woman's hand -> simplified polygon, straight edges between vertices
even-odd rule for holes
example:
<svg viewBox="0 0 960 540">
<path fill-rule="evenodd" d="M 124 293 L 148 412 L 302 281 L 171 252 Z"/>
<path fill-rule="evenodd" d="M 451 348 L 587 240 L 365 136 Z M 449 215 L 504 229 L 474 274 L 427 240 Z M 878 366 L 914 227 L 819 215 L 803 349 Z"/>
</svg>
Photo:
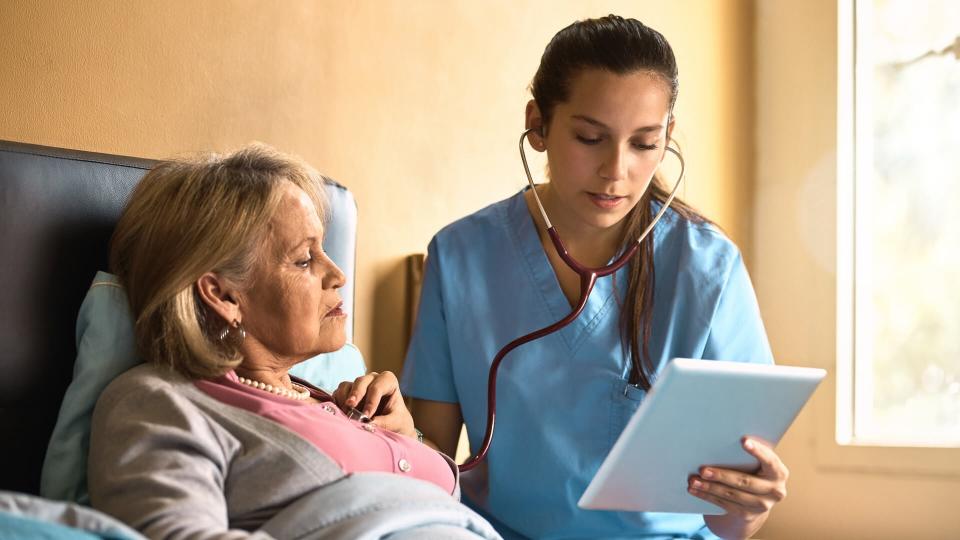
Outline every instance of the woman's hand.
<svg viewBox="0 0 960 540">
<path fill-rule="evenodd" d="M 381 373 L 373 372 L 358 378 L 352 382 L 346 381 L 342 382 L 332 395 L 339 407 L 354 407 L 370 418 L 372 423 L 384 429 L 407 436 L 417 438 L 412 417 L 407 409 L 399 389 L 399 384 L 395 375 L 390 370 Z"/>
<path fill-rule="evenodd" d="M 714 533 L 724 538 L 748 538 L 757 532 L 765 521 L 774 505 L 786 498 L 786 482 L 790 472 L 770 445 L 760 440 L 744 437 L 742 444 L 744 449 L 759 460 L 760 469 L 753 474 L 740 471 L 709 466 L 701 467 L 699 475 L 692 475 L 688 482 L 688 491 L 693 495 L 717 505 L 726 510 L 727 514 L 704 516 L 705 522 Z"/>
</svg>

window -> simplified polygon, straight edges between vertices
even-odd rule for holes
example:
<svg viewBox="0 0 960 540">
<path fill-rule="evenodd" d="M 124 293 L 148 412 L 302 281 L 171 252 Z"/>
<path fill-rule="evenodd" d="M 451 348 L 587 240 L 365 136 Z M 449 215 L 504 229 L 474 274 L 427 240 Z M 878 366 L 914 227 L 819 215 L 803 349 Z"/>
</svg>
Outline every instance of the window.
<svg viewBox="0 0 960 540">
<path fill-rule="evenodd" d="M 844 444 L 898 446 L 960 446 L 960 3 L 953 0 L 926 0 L 922 7 L 912 0 L 856 0 L 853 12 L 853 82 L 847 96 L 852 107 L 845 108 L 842 88 L 840 104 L 841 137 L 851 136 L 848 176 L 841 169 L 838 208 L 839 359 L 838 364 L 837 440 Z"/>
</svg>

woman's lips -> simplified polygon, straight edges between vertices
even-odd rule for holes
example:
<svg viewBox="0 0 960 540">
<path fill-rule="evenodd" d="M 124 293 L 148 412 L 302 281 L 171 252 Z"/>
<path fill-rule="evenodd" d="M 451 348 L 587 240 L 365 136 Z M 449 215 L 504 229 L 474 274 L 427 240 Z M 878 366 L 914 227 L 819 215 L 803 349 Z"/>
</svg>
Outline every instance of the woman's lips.
<svg viewBox="0 0 960 540">
<path fill-rule="evenodd" d="M 327 318 L 334 317 L 341 317 L 347 315 L 342 309 L 343 302 L 341 300 L 334 308 L 327 312 L 326 316 Z"/>
<path fill-rule="evenodd" d="M 625 201 L 626 197 L 608 195 L 588 192 L 588 196 L 593 204 L 600 208 L 605 210 L 614 209 Z"/>
</svg>

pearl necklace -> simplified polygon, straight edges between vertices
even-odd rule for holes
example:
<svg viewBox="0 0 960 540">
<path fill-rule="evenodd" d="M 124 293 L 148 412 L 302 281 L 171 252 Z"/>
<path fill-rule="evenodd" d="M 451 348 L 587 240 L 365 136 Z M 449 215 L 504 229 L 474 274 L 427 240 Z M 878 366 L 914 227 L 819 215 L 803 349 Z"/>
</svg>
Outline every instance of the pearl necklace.
<svg viewBox="0 0 960 540">
<path fill-rule="evenodd" d="M 303 401 L 310 397 L 310 392 L 304 387 L 296 383 L 291 383 L 295 390 L 291 390 L 278 386 L 274 386 L 255 380 L 237 376 L 240 383 L 283 397 L 299 401 Z"/>
</svg>

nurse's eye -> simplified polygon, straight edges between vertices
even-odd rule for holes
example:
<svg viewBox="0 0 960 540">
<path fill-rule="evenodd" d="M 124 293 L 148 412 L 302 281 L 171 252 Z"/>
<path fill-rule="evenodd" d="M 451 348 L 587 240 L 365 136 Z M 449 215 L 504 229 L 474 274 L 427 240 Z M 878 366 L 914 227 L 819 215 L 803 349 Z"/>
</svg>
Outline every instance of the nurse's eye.
<svg viewBox="0 0 960 540">
<path fill-rule="evenodd" d="M 590 145 L 595 145 L 599 143 L 602 139 L 598 137 L 593 138 L 584 136 L 577 134 L 576 139 L 583 144 Z"/>
<path fill-rule="evenodd" d="M 658 147 L 655 143 L 653 144 L 644 144 L 638 142 L 634 143 L 633 142 L 633 147 L 638 150 L 644 150 L 644 151 L 657 149 Z"/>
</svg>

